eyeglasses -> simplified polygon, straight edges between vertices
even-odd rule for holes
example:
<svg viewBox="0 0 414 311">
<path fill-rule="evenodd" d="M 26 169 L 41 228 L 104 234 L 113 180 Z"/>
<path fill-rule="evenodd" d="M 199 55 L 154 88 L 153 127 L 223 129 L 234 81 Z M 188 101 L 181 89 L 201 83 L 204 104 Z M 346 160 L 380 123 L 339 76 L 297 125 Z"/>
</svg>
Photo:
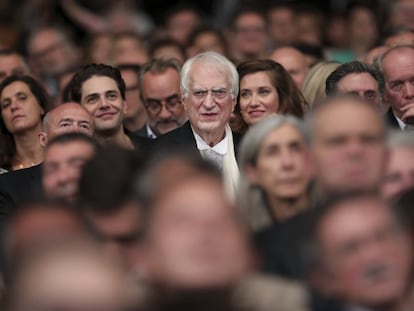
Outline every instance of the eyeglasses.
<svg viewBox="0 0 414 311">
<path fill-rule="evenodd" d="M 178 108 L 181 103 L 180 99 L 178 95 L 173 95 L 169 97 L 166 97 L 168 98 L 162 100 L 158 99 L 146 99 L 145 102 L 147 110 L 152 114 L 159 114 L 164 106 L 168 111 L 172 112 L 176 109 Z"/>
<path fill-rule="evenodd" d="M 217 99 L 224 99 L 228 93 L 229 92 L 225 89 L 219 88 L 221 89 L 203 90 L 194 90 L 193 89 L 192 94 L 196 99 L 201 100 L 206 98 L 208 94 L 211 94 L 212 98 Z"/>
</svg>

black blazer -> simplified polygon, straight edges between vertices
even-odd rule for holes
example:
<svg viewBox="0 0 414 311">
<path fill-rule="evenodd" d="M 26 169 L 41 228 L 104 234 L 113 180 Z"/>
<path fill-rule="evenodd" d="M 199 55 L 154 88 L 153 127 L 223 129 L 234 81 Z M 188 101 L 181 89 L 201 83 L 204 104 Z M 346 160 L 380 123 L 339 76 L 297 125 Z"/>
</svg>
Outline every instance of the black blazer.
<svg viewBox="0 0 414 311">
<path fill-rule="evenodd" d="M 41 165 L 37 165 L 32 167 L 24 169 L 13 171 L 0 175 L 0 225 L 4 225 L 4 222 L 13 210 L 21 204 L 35 200 L 43 197 L 42 185 L 41 181 L 42 177 L 41 173 L 42 169 Z"/>
<path fill-rule="evenodd" d="M 186 152 L 200 155 L 197 146 L 196 141 L 192 131 L 191 126 L 189 120 L 183 125 L 176 129 L 157 138 L 154 142 L 153 148 L 154 152 L 168 152 L 172 151 L 179 152 Z M 238 157 L 238 147 L 242 137 L 241 135 L 233 132 L 233 142 L 235 155 L 237 161 Z"/>
<path fill-rule="evenodd" d="M 398 122 L 393 113 L 392 108 L 389 108 L 386 114 L 385 115 L 385 119 L 386 123 L 390 128 L 397 129 L 401 129 Z"/>
</svg>

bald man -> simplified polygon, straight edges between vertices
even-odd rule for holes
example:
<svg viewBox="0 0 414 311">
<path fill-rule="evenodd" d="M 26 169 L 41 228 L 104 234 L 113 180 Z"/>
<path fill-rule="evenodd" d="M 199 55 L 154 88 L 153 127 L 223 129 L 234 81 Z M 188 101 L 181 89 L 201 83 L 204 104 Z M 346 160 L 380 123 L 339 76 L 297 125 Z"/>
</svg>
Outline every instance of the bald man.
<svg viewBox="0 0 414 311">
<path fill-rule="evenodd" d="M 67 133 L 78 132 L 91 136 L 93 135 L 94 127 L 94 123 L 92 115 L 84 107 L 77 103 L 70 102 L 59 105 L 47 113 L 43 120 L 42 128 L 42 132 L 39 133 L 40 143 L 45 148 L 48 142 L 48 141 L 56 136 Z"/>
<path fill-rule="evenodd" d="M 304 80 L 309 70 L 304 54 L 295 48 L 291 47 L 282 47 L 274 50 L 271 54 L 270 58 L 275 61 L 281 64 L 288 72 L 299 88 L 301 87 Z"/>
<path fill-rule="evenodd" d="M 19 205 L 37 198 L 42 195 L 41 180 L 41 165 L 37 165 L 26 169 L 15 171 L 0 175 L 0 227 L 12 210 Z M 93 119 L 87 110 L 79 104 L 73 103 L 66 103 L 56 107 L 48 112 L 44 118 L 42 131 L 39 135 L 40 143 L 44 148 L 53 137 L 63 134 L 75 132 L 80 132 L 90 136 L 93 136 L 94 126 Z"/>
</svg>

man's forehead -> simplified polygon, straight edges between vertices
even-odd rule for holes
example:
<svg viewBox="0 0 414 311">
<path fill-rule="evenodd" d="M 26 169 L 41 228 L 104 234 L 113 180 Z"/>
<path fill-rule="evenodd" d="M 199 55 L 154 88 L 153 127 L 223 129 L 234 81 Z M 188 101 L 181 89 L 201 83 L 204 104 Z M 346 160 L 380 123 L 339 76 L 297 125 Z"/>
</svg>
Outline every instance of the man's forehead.
<svg viewBox="0 0 414 311">
<path fill-rule="evenodd" d="M 119 92 L 119 89 L 117 83 L 113 78 L 106 76 L 100 76 L 94 75 L 82 83 L 82 95 L 85 96 L 95 93 L 101 93 L 109 91 L 115 91 Z"/>
<path fill-rule="evenodd" d="M 57 110 L 51 112 L 51 118 L 57 123 L 64 119 L 70 119 L 74 120 L 83 119 L 90 121 L 92 118 L 85 108 L 78 104 L 74 104 L 72 105 L 63 107 L 58 107 Z"/>
</svg>

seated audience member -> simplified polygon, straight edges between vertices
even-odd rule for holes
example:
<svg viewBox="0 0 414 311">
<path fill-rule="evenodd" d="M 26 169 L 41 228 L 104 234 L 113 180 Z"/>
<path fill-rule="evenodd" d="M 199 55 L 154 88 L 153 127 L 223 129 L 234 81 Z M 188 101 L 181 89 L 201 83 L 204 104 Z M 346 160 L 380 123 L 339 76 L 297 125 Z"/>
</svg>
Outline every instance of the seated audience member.
<svg viewBox="0 0 414 311">
<path fill-rule="evenodd" d="M 340 310 L 366 310 L 379 311 L 408 310 L 413 307 L 405 304 L 411 287 L 412 257 L 412 244 L 408 230 L 388 206 L 376 195 L 369 193 L 352 193 L 330 199 L 319 207 L 314 209 L 311 215 L 308 235 L 303 248 L 303 253 L 307 263 L 308 277 L 312 285 L 326 297 L 336 299 L 341 306 Z"/>
<path fill-rule="evenodd" d="M 184 48 L 177 42 L 169 38 L 164 38 L 166 39 L 161 39 L 154 42 L 150 45 L 149 52 L 150 61 L 156 59 L 161 59 L 166 60 L 173 59 L 177 60 L 180 64 L 184 63 L 185 59 L 186 59 L 185 54 Z"/>
<path fill-rule="evenodd" d="M 310 184 L 311 178 L 310 161 L 304 126 L 299 120 L 292 116 L 270 116 L 251 127 L 242 140 L 240 147 L 240 161 L 241 171 L 240 186 L 238 195 L 239 205 L 247 220 L 254 230 L 260 230 L 274 223 L 281 223 L 296 214 L 310 207 Z"/>
<path fill-rule="evenodd" d="M 306 76 L 309 70 L 308 63 L 307 65 L 306 59 L 303 53 L 293 47 L 281 47 L 277 48 L 271 53 L 270 58 L 276 62 L 282 65 L 292 78 L 299 89 L 301 87 Z"/>
<path fill-rule="evenodd" d="M 82 133 L 89 136 L 93 136 L 94 130 L 94 123 L 93 118 L 89 112 L 82 106 L 77 103 L 66 102 L 54 108 L 47 113 L 43 119 L 42 124 L 42 129 L 39 135 L 40 143 L 43 147 L 47 147 L 48 141 L 59 135 L 70 133 Z"/>
<path fill-rule="evenodd" d="M 149 284 L 156 290 L 158 299 L 154 299 L 154 303 L 168 306 L 180 304 L 190 296 L 193 302 L 203 301 L 207 309 L 223 309 L 226 305 L 229 309 L 276 310 L 308 310 L 306 295 L 302 288 L 295 282 L 272 277 L 265 277 L 255 272 L 252 265 L 252 255 L 247 236 L 247 232 L 236 209 L 228 202 L 221 179 L 208 169 L 203 171 L 188 171 L 172 184 L 159 190 L 149 206 L 144 241 L 145 265 Z"/>
<path fill-rule="evenodd" d="M 382 46 L 377 46 L 368 51 L 364 58 L 364 62 L 372 65 L 377 66 L 378 62 L 378 60 L 381 56 L 383 54 L 389 49 L 389 47 L 380 45 Z"/>
<path fill-rule="evenodd" d="M 295 9 L 292 5 L 287 2 L 277 2 L 272 4 L 266 8 L 267 16 L 269 23 L 269 31 L 271 42 L 274 47 L 278 47 L 289 46 L 295 42 L 297 37 L 297 31 L 296 14 Z"/>
<path fill-rule="evenodd" d="M 131 151 L 110 146 L 102 150 L 85 164 L 79 182 L 79 200 L 80 212 L 91 232 L 104 247 L 105 251 L 114 258 L 122 263 L 124 267 L 132 272 L 140 259 L 139 255 L 142 231 L 144 226 L 143 219 L 143 207 L 134 194 L 135 180 L 140 174 L 142 163 L 135 153 Z"/>
<path fill-rule="evenodd" d="M 14 264 L 10 281 L 10 288 L 7 298 L 7 310 L 13 311 L 32 310 L 40 311 L 59 310 L 75 311 L 82 310 L 103 310 L 108 311 L 133 310 L 138 307 L 133 305 L 131 293 L 128 287 L 127 275 L 115 263 L 106 256 L 99 247 L 89 241 L 68 240 L 63 243 L 56 243 L 35 249 L 26 257 Z"/>
<path fill-rule="evenodd" d="M 268 38 L 266 18 L 261 11 L 255 8 L 242 8 L 236 12 L 231 20 L 229 37 L 230 35 L 232 40 L 229 40 L 231 53 L 231 57 L 239 61 L 247 60 L 251 60 L 263 58 L 267 55 L 266 47 Z"/>
<path fill-rule="evenodd" d="M 230 196 L 234 198 L 234 192 L 238 182 L 239 173 L 235 155 L 240 137 L 233 134 L 228 123 L 235 106 L 239 87 L 238 82 L 238 74 L 234 65 L 223 55 L 213 52 L 206 52 L 197 55 L 186 61 L 181 70 L 181 86 L 182 102 L 187 113 L 189 121 L 180 127 L 158 138 L 155 146 L 162 151 L 169 152 L 173 149 L 186 151 L 200 155 L 216 164 L 223 173 L 227 190 Z"/>
<path fill-rule="evenodd" d="M 128 149 L 135 149 L 142 153 L 147 140 L 125 129 L 123 125 L 125 114 L 127 110 L 126 95 L 125 91 L 126 87 L 119 70 L 108 65 L 100 64 L 91 64 L 83 67 L 77 72 L 70 83 L 70 96 L 71 100 L 78 102 L 88 110 L 93 117 L 95 125 L 95 138 L 102 144 L 115 144 Z"/>
<path fill-rule="evenodd" d="M 387 123 L 392 127 L 402 130 L 409 130 L 414 124 L 413 92 L 414 92 L 411 82 L 414 78 L 414 74 L 411 69 L 414 65 L 414 46 L 410 45 L 400 45 L 391 48 L 381 56 L 378 62 L 385 80 L 385 101 L 390 107 L 386 114 Z"/>
<path fill-rule="evenodd" d="M 186 53 L 189 58 L 203 52 L 212 51 L 219 53 L 225 56 L 229 55 L 228 54 L 228 50 L 226 38 L 222 32 L 215 28 L 210 26 L 205 25 L 197 28 L 190 34 L 189 41 Z"/>
<path fill-rule="evenodd" d="M 165 22 L 165 30 L 167 37 L 172 39 L 178 42 L 183 46 L 187 45 L 188 39 L 190 34 L 199 24 L 202 19 L 201 13 L 196 7 L 190 4 L 179 4 L 174 6 L 166 12 L 164 20 Z"/>
<path fill-rule="evenodd" d="M 140 36 L 133 32 L 123 32 L 115 35 L 113 41 L 112 59 L 112 63 L 116 66 L 125 63 L 129 63 L 141 65 L 148 61 L 148 53 L 146 48 Z"/>
<path fill-rule="evenodd" d="M 139 80 L 141 100 L 145 108 L 147 116 L 147 123 L 139 131 L 139 135 L 154 139 L 175 129 L 183 125 L 187 120 L 187 115 L 181 100 L 180 81 L 180 66 L 174 59 L 167 60 L 155 59 L 143 65 L 140 72 Z"/>
<path fill-rule="evenodd" d="M 27 43 L 28 60 L 33 73 L 41 79 L 46 85 L 49 92 L 52 96 L 56 95 L 57 89 L 57 83 L 56 78 L 61 74 L 71 68 L 78 67 L 81 60 L 81 56 L 79 51 L 66 33 L 60 29 L 52 26 L 47 26 L 35 30 L 30 34 Z"/>
<path fill-rule="evenodd" d="M 353 61 L 341 65 L 334 70 L 326 79 L 326 95 L 353 93 L 361 97 L 366 101 L 375 105 L 378 107 L 382 107 L 382 98 L 384 91 L 384 80 L 380 72 L 370 65 L 364 63 L 359 61 Z"/>
<path fill-rule="evenodd" d="M 22 205 L 15 211 L 10 216 L 3 231 L 2 246 L 3 265 L 2 270 L 7 278 L 13 264 L 23 259 L 33 250 L 49 243 L 64 242 L 67 238 L 84 236 L 86 232 L 84 225 L 80 216 L 76 210 L 71 206 L 61 203 L 39 200 L 30 203 L 26 203 Z"/>
<path fill-rule="evenodd" d="M 15 208 L 19 205 L 33 200 L 42 196 L 41 175 L 42 165 L 38 165 L 25 169 L 10 172 L 6 174 L 0 175 L 0 225 Z M 87 110 L 78 104 L 72 103 L 65 103 L 49 111 L 43 119 L 42 129 L 39 134 L 40 144 L 43 148 L 47 146 L 48 141 L 61 134 L 76 132 L 92 136 L 94 127 L 92 117 Z"/>
<path fill-rule="evenodd" d="M 377 8 L 369 4 L 368 1 L 355 0 L 348 2 L 346 10 L 346 24 L 348 36 L 348 44 L 354 55 L 354 59 L 364 57 L 366 53 L 378 43 L 380 32 L 380 25 Z"/>
<path fill-rule="evenodd" d="M 322 61 L 313 66 L 309 71 L 302 84 L 301 91 L 305 99 L 308 102 L 310 110 L 316 105 L 321 102 L 326 98 L 326 79 L 340 64 L 339 62 L 331 61 Z"/>
<path fill-rule="evenodd" d="M 386 134 L 386 128 L 381 114 L 376 107 L 360 98 L 353 95 L 346 94 L 328 98 L 325 102 L 318 105 L 308 117 L 307 122 L 310 139 L 310 148 L 314 171 L 316 196 L 323 197 L 339 192 L 349 191 L 358 189 L 362 190 L 379 191 L 383 179 L 387 157 L 385 138 Z"/>
<path fill-rule="evenodd" d="M 397 131 L 389 134 L 387 139 L 388 141 L 389 157 L 387 163 L 384 180 L 382 186 L 381 192 L 384 199 L 388 201 L 396 200 L 404 191 L 414 187 L 414 138 L 412 133 Z"/>
<path fill-rule="evenodd" d="M 144 106 L 141 100 L 140 90 L 139 83 L 139 74 L 141 66 L 134 64 L 122 64 L 117 67 L 120 71 L 122 78 L 125 83 L 125 92 L 127 108 L 124 119 L 124 127 L 133 132 L 137 132 L 146 124 L 147 116 Z"/>
<path fill-rule="evenodd" d="M 10 171 L 26 168 L 39 164 L 43 158 L 43 151 L 38 137 L 42 124 L 42 119 L 49 109 L 49 98 L 43 86 L 36 80 L 30 76 L 9 76 L 0 85 L 0 96 L 1 112 L 0 125 L 2 134 L 1 137 L 3 145 L 2 148 L 2 157 L 0 165 L 4 169 Z"/>
<path fill-rule="evenodd" d="M 0 52 L 0 83 L 7 77 L 13 75 L 27 75 L 30 71 L 28 65 L 25 60 L 23 56 L 13 50 L 7 49 L 2 49 Z"/>
<path fill-rule="evenodd" d="M 103 32 L 92 34 L 88 36 L 84 45 L 84 63 L 110 64 L 112 63 L 113 37 L 113 33 Z"/>
<path fill-rule="evenodd" d="M 276 113 L 287 115 L 292 115 L 302 118 L 307 104 L 300 91 L 286 70 L 280 64 L 270 60 L 254 60 L 240 63 L 237 68 L 239 75 L 240 82 L 239 86 L 240 90 L 235 111 L 236 120 L 234 129 L 243 133 L 247 127 L 256 123 L 266 116 Z"/>
<path fill-rule="evenodd" d="M 308 44 L 316 46 L 323 46 L 324 32 L 326 28 L 325 22 L 325 18 L 324 14 L 321 9 L 314 5 L 307 3 L 295 5 L 297 31 L 296 42 Z"/>
<path fill-rule="evenodd" d="M 388 30 L 385 34 L 382 41 L 385 46 L 389 48 L 399 45 L 413 45 L 414 43 L 414 30 L 408 28 L 404 26 L 400 26 L 389 29 Z"/>
<path fill-rule="evenodd" d="M 414 30 L 413 12 L 414 6 L 413 2 L 410 0 L 395 0 L 389 2 L 389 12 L 391 12 L 391 16 L 389 18 L 389 22 L 391 27 L 395 27 L 402 26 L 412 30 Z"/>
<path fill-rule="evenodd" d="M 45 196 L 50 199 L 55 200 L 59 200 L 74 204 L 78 201 L 78 183 L 82 169 L 87 160 L 91 159 L 99 150 L 99 146 L 93 138 L 84 134 L 76 133 L 70 133 L 68 134 L 60 135 L 49 141 L 45 149 L 45 154 L 44 161 L 42 165 L 42 183 Z"/>
</svg>

